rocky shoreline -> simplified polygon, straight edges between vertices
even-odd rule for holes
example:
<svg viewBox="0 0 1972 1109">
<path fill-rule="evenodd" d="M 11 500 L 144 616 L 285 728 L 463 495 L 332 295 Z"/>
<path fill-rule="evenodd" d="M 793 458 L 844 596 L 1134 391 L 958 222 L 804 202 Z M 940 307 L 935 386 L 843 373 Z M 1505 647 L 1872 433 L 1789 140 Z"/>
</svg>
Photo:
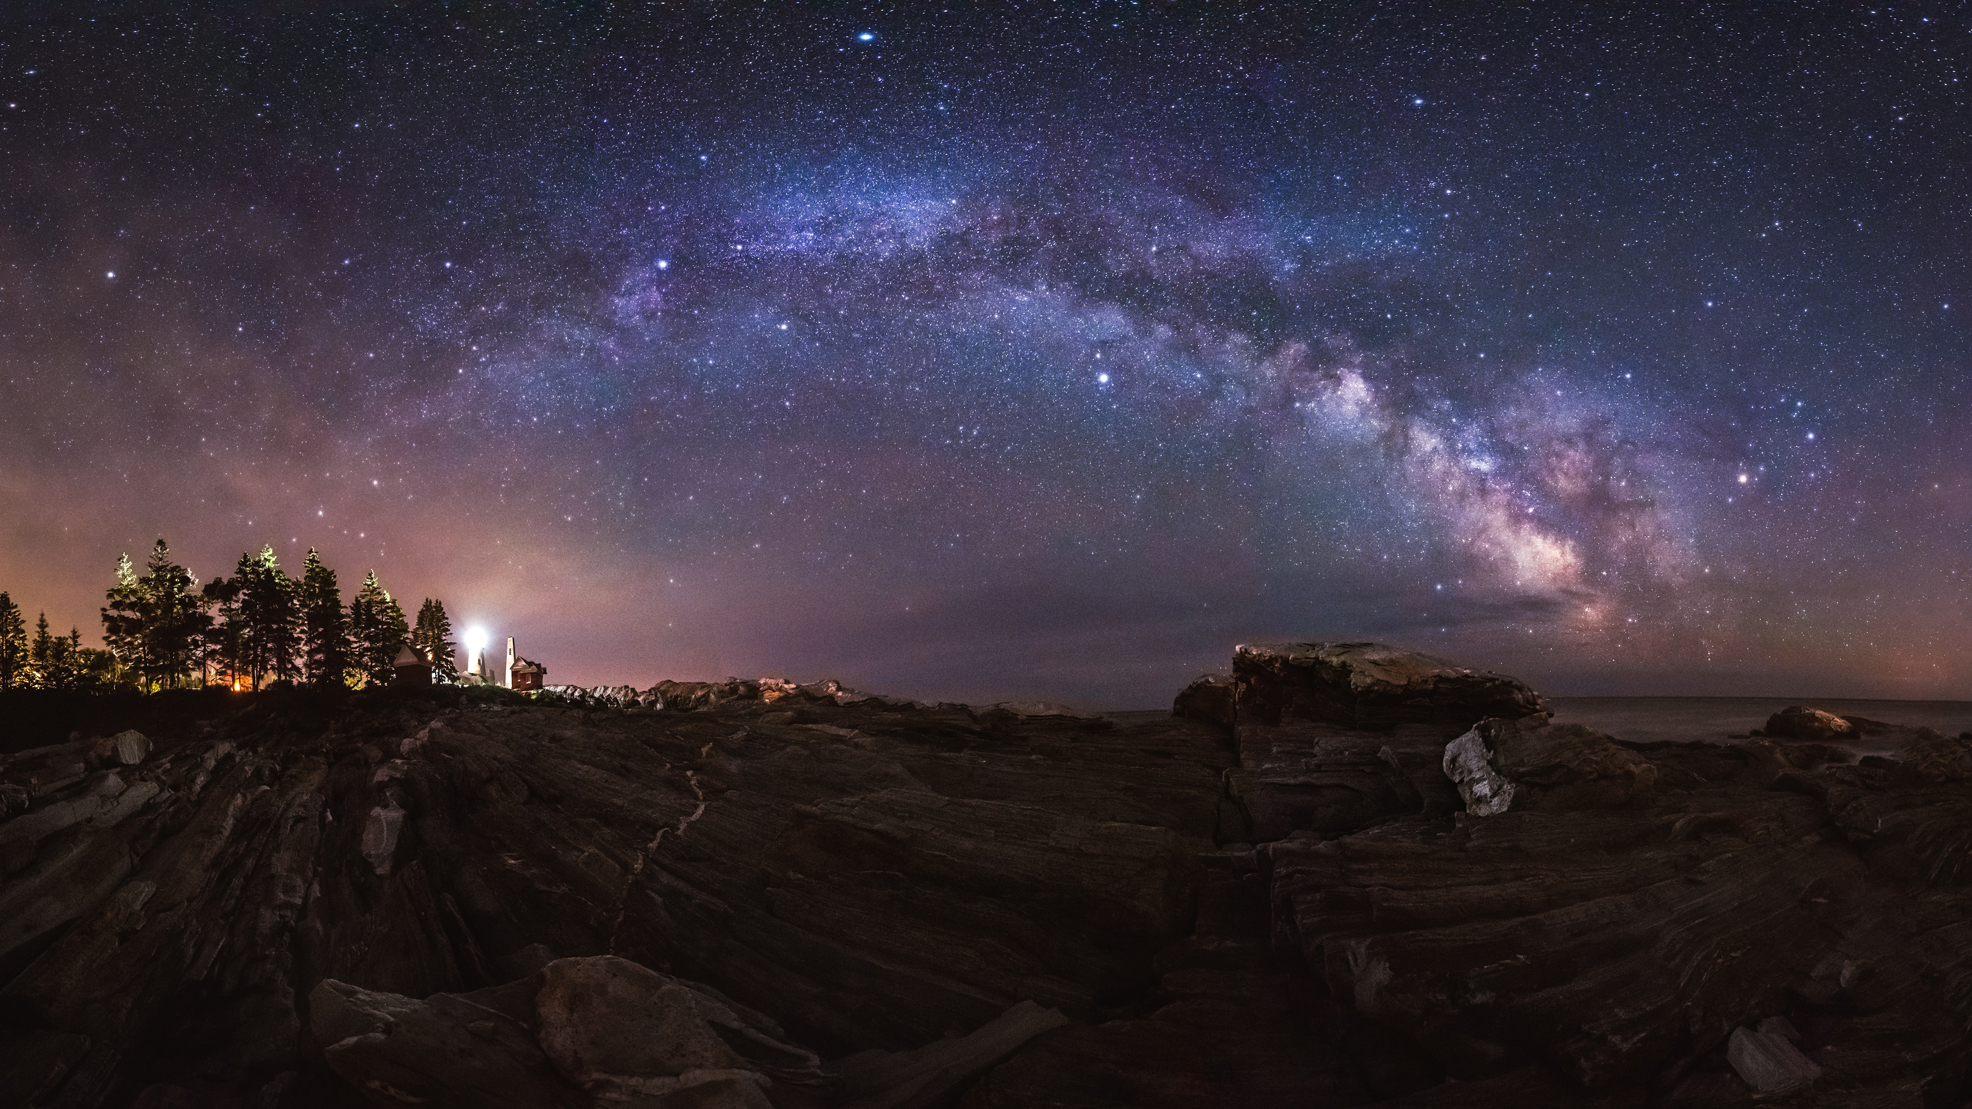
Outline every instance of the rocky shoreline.
<svg viewBox="0 0 1972 1109">
<path fill-rule="evenodd" d="M 557 687 L 537 702 L 456 688 L 381 696 L 261 695 L 241 711 L 152 736 L 124 730 L 0 758 L 0 1105 L 45 1106 L 938 1106 L 1963 1105 L 1972 1087 L 1972 757 L 1966 738 L 1800 711 L 1737 744 L 1633 743 L 1551 720 L 1525 684 L 1371 643 L 1240 647 L 1230 676 L 1188 686 L 1168 719 L 1126 724 L 1049 705 L 940 706 L 773 679 L 594 690 Z M 1856 754 L 1860 735 L 1897 755 Z"/>
</svg>

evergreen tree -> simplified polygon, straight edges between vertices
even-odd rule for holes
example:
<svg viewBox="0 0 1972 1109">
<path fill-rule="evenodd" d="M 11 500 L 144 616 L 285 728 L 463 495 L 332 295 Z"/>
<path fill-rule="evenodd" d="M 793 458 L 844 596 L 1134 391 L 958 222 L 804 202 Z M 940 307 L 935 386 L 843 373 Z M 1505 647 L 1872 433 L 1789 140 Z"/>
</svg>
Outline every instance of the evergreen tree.
<svg viewBox="0 0 1972 1109">
<path fill-rule="evenodd" d="M 452 640 L 452 631 L 448 616 L 441 601 L 427 598 L 421 606 L 410 642 L 432 663 L 434 682 L 442 684 L 457 684 L 458 672 L 456 660 L 457 643 Z"/>
<path fill-rule="evenodd" d="M 68 636 L 52 635 L 44 612 L 40 614 L 29 652 L 36 685 L 43 689 L 66 690 L 77 686 L 77 666 L 80 659 L 80 632 L 73 628 Z"/>
<path fill-rule="evenodd" d="M 217 608 L 219 622 L 208 637 L 206 658 L 214 668 L 225 675 L 228 683 L 237 689 L 248 672 L 246 651 L 245 619 L 239 603 L 241 592 L 240 582 L 235 578 L 215 577 L 202 588 L 202 595 L 208 605 Z"/>
<path fill-rule="evenodd" d="M 188 570 L 172 561 L 166 541 L 158 539 L 148 560 L 146 576 L 138 579 L 127 555 L 121 556 L 116 571 L 116 580 L 106 596 L 110 604 L 101 610 L 106 643 L 121 665 L 137 678 L 140 688 L 151 689 L 182 685 L 195 668 L 202 668 L 205 643 L 212 624 L 207 599 L 194 589 L 195 579 Z"/>
<path fill-rule="evenodd" d="M 300 584 L 283 572 L 271 546 L 264 546 L 260 552 L 241 555 L 232 584 L 235 594 L 228 616 L 240 641 L 238 649 L 243 670 L 257 690 L 266 678 L 294 680 L 300 673 L 301 624 L 300 617 Z"/>
<path fill-rule="evenodd" d="M 83 651 L 79 629 L 73 626 L 67 637 L 56 637 L 53 642 L 50 669 L 44 680 L 47 688 L 68 690 L 80 688 Z"/>
<path fill-rule="evenodd" d="M 143 579 L 145 620 L 142 636 L 146 675 L 160 687 L 182 685 L 195 668 L 200 668 L 204 644 L 212 622 L 203 597 L 195 590 L 196 579 L 188 570 L 172 561 L 166 542 L 159 538 L 147 563 L 147 576 Z"/>
<path fill-rule="evenodd" d="M 53 669 L 57 662 L 56 638 L 51 634 L 45 611 L 39 614 L 34 635 L 29 648 L 29 661 L 33 684 L 40 688 L 53 688 Z"/>
<path fill-rule="evenodd" d="M 348 617 L 343 609 L 335 572 L 322 563 L 315 548 L 310 548 L 306 559 L 301 586 L 301 600 L 308 681 L 319 686 L 342 686 L 351 675 L 351 647 Z"/>
<path fill-rule="evenodd" d="M 6 592 L 0 592 L 0 690 L 24 687 L 29 684 L 30 656 L 25 624 L 20 609 Z"/>
<path fill-rule="evenodd" d="M 101 611 L 105 644 L 121 668 L 134 669 L 138 666 L 142 650 L 147 594 L 137 578 L 129 556 L 125 553 L 120 555 L 115 572 L 115 582 L 107 593 L 108 604 Z"/>
<path fill-rule="evenodd" d="M 409 639 L 409 627 L 401 608 L 381 586 L 371 569 L 350 606 L 350 633 L 354 648 L 354 661 L 370 684 L 388 685 L 394 675 L 395 656 Z"/>
</svg>

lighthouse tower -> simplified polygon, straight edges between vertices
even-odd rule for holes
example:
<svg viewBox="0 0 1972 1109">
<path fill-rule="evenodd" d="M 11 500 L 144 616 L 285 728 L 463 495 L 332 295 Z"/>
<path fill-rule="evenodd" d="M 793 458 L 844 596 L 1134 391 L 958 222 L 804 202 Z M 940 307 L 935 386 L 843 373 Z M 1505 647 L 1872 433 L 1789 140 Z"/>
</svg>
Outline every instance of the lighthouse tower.
<svg viewBox="0 0 1972 1109">
<path fill-rule="evenodd" d="M 501 673 L 501 683 L 511 689 L 513 684 L 512 674 L 518 658 L 516 651 L 514 637 L 510 636 L 506 638 L 506 664 Z"/>
</svg>

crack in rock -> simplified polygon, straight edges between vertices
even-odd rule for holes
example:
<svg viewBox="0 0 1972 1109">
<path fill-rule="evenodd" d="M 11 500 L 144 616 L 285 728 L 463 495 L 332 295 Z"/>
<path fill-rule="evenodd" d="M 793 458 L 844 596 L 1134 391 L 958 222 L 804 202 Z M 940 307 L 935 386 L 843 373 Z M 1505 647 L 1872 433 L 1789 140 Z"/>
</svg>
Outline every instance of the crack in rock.
<svg viewBox="0 0 1972 1109">
<path fill-rule="evenodd" d="M 704 815 L 708 805 L 708 800 L 696 772 L 687 770 L 686 777 L 697 801 L 696 808 L 689 814 L 679 819 L 676 824 L 659 828 L 651 841 L 638 855 L 618 897 L 609 932 L 609 942 L 605 949 L 608 954 L 615 954 L 618 929 L 627 910 L 628 899 L 636 881 L 667 833 L 683 834 L 686 829 Z"/>
</svg>

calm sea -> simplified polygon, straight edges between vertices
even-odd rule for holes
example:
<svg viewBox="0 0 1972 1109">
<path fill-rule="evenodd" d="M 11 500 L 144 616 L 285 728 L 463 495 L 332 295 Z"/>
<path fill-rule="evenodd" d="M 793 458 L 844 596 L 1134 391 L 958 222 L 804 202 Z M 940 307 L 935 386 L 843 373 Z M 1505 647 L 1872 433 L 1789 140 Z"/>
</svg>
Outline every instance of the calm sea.
<svg viewBox="0 0 1972 1109">
<path fill-rule="evenodd" d="M 1953 737 L 1972 730 L 1972 702 L 1787 698 L 1669 697 L 1549 697 L 1556 721 L 1582 724 L 1620 739 L 1638 742 L 1736 742 L 1747 733 L 1763 726 L 1769 716 L 1791 705 L 1805 705 L 1843 716 L 1858 716 L 1891 724 L 1928 726 Z M 1123 723 L 1134 724 L 1168 717 L 1168 710 L 1116 711 L 1105 714 Z"/>
<path fill-rule="evenodd" d="M 1783 698 L 1595 697 L 1549 697 L 1556 722 L 1580 723 L 1615 737 L 1636 742 L 1673 741 L 1735 742 L 1735 738 L 1762 726 L 1771 714 L 1791 705 L 1804 705 L 1842 716 L 1858 716 L 1891 724 L 1928 726 L 1953 737 L 1972 730 L 1972 702 Z"/>
</svg>

